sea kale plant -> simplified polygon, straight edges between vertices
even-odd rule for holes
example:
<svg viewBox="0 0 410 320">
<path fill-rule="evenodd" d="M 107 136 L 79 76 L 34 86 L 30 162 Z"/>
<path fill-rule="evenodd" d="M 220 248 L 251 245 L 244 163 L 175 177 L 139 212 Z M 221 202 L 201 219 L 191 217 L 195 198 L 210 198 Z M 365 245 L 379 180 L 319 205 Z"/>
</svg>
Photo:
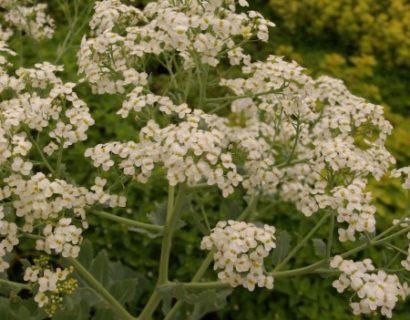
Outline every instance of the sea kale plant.
<svg viewBox="0 0 410 320">
<path fill-rule="evenodd" d="M 256 11 L 249 11 L 246 0 L 160 0 L 151 2 L 142 10 L 118 0 L 95 1 L 94 12 L 77 53 L 78 81 L 66 82 L 59 77 L 65 66 L 40 61 L 30 68 L 13 66 L 14 51 L 7 42 L 13 32 L 20 32 L 37 40 L 53 36 L 55 24 L 44 4 L 1 0 L 3 28 L 0 34 L 0 258 L 1 286 L 14 289 L 14 293 L 30 297 L 52 317 L 79 288 L 80 282 L 93 291 L 117 319 L 199 319 L 205 312 L 194 308 L 191 312 L 183 306 L 210 295 L 228 294 L 238 286 L 250 291 L 273 290 L 278 279 L 314 274 L 333 278 L 334 294 L 342 293 L 355 315 L 380 313 L 390 318 L 396 305 L 410 294 L 407 282 L 410 269 L 410 214 L 406 211 L 385 230 L 378 230 L 376 206 L 367 187 L 369 179 L 403 178 L 403 188 L 410 189 L 410 167 L 396 169 L 395 160 L 384 145 L 393 128 L 384 118 L 382 108 L 350 93 L 342 81 L 325 76 L 313 80 L 297 63 L 272 55 L 261 61 L 253 60 L 251 48 L 269 40 L 269 29 L 275 25 Z M 79 257 L 90 245 L 85 239 L 89 233 L 89 218 L 93 215 L 140 231 L 133 234 L 137 243 L 143 237 L 160 237 L 162 244 L 157 256 L 158 276 L 143 307 L 123 302 L 85 266 L 91 262 Z M 208 205 L 218 208 L 218 202 L 237 197 L 247 204 L 243 212 L 222 212 L 224 218 L 213 226 L 206 208 L 199 213 L 208 226 L 197 250 L 203 261 L 189 283 L 177 278 L 170 271 L 173 238 L 181 229 L 198 235 L 191 225 L 182 226 L 181 219 L 190 220 L 186 202 L 196 202 L 190 194 L 212 189 L 220 200 Z M 95 100 L 113 95 L 122 100 L 116 111 L 117 121 L 133 121 L 135 125 L 131 141 L 101 139 L 98 144 L 87 142 L 87 133 L 94 124 L 93 113 L 77 89 L 79 85 L 88 87 Z M 114 192 L 119 183 L 126 187 L 150 185 L 153 179 L 160 180 L 168 191 L 163 221 L 138 221 L 126 216 L 134 209 L 125 195 Z M 278 201 L 289 203 L 294 215 L 304 216 L 304 221 L 317 221 L 313 228 L 288 249 L 278 227 L 264 223 L 265 218 L 274 223 L 268 208 Z M 95 169 L 92 181 L 77 181 L 65 167 L 66 155 L 77 145 L 84 145 L 84 157 Z M 397 253 L 390 265 L 378 265 L 371 258 L 372 247 Z M 298 266 L 298 254 L 312 244 L 319 253 L 316 263 Z M 24 258 L 19 276 L 8 277 L 15 261 Z M 212 264 L 214 279 L 202 280 Z M 327 240 L 311 240 L 319 232 L 325 232 Z M 108 179 L 110 171 L 117 175 L 117 180 Z M 137 285 L 133 282 L 122 282 L 123 287 Z"/>
</svg>

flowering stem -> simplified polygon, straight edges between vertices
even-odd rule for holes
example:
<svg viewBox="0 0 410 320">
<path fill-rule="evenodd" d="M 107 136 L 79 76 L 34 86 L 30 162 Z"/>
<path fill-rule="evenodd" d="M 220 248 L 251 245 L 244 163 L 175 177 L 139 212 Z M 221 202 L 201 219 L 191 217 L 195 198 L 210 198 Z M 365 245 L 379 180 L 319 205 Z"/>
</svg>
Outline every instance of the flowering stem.
<svg viewBox="0 0 410 320">
<path fill-rule="evenodd" d="M 211 282 L 191 282 L 183 283 L 173 282 L 169 282 L 165 285 L 163 286 L 173 288 L 181 286 L 182 287 L 186 289 L 196 289 L 200 290 L 213 289 L 219 289 L 230 288 L 230 286 L 228 283 L 224 283 L 219 281 L 215 281 Z"/>
<path fill-rule="evenodd" d="M 144 229 L 148 231 L 157 232 L 162 232 L 164 228 L 163 226 L 146 223 L 133 220 L 122 217 L 115 215 L 102 211 L 92 211 L 92 213 L 96 215 L 112 221 L 115 221 L 124 224 L 128 226 L 133 227 Z"/>
<path fill-rule="evenodd" d="M 257 205 L 258 199 L 258 195 L 254 195 L 256 194 L 252 195 L 247 207 L 245 208 L 241 214 L 237 219 L 239 221 L 246 220 L 250 214 L 254 211 Z"/>
<path fill-rule="evenodd" d="M 52 167 L 45 156 L 43 152 L 38 144 L 32 136 L 29 130 L 25 130 L 30 140 L 37 150 L 44 164 L 53 175 L 55 176 L 56 174 L 55 170 Z"/>
<path fill-rule="evenodd" d="M 304 267 L 291 270 L 275 272 L 275 270 L 269 273 L 271 275 L 275 278 L 288 277 L 293 276 L 297 276 L 301 275 L 315 272 L 325 264 L 328 263 L 328 259 L 323 259 L 310 265 Z M 368 242 L 358 246 L 346 252 L 340 255 L 345 258 L 363 250 L 370 246 L 375 246 L 382 245 L 386 242 L 410 231 L 410 227 L 407 227 L 391 235 L 384 238 L 378 237 L 374 238 Z"/>
<path fill-rule="evenodd" d="M 280 270 L 306 243 L 321 226 L 322 226 L 329 216 L 328 212 L 327 214 L 325 214 L 311 230 L 295 247 L 278 265 L 274 268 L 274 272 Z"/>
<path fill-rule="evenodd" d="M 254 98 L 270 94 L 281 93 L 286 86 L 285 84 L 278 89 L 274 89 L 267 91 L 262 92 L 254 94 L 249 94 L 233 96 L 227 96 L 223 97 L 211 98 L 207 99 L 206 102 L 215 102 L 228 101 L 232 101 L 244 98 Z"/>
<path fill-rule="evenodd" d="M 30 285 L 22 283 L 12 281 L 4 279 L 0 279 L 0 284 L 2 285 L 11 287 L 16 289 L 19 291 L 24 289 L 31 290 L 31 289 Z"/>
<path fill-rule="evenodd" d="M 408 252 L 394 245 L 390 244 L 386 244 L 385 246 L 390 249 L 394 250 L 400 253 L 401 253 L 406 256 L 408 255 Z"/>
<path fill-rule="evenodd" d="M 302 159 L 288 162 L 286 161 L 281 163 L 276 166 L 278 168 L 282 168 L 292 166 L 298 164 L 304 163 L 308 163 L 309 159 L 304 158 Z"/>
<path fill-rule="evenodd" d="M 336 215 L 336 211 L 332 210 L 332 212 L 330 218 L 330 225 L 328 237 L 327 246 L 327 258 L 329 259 L 331 256 L 332 247 L 334 235 L 335 221 Z"/>
<path fill-rule="evenodd" d="M 210 251 L 206 257 L 203 261 L 198 270 L 192 278 L 192 282 L 196 282 L 200 280 L 203 276 L 207 270 L 209 266 L 213 260 L 214 251 Z M 237 219 L 239 221 L 243 220 L 247 218 L 249 214 L 251 214 L 257 205 L 258 199 L 259 199 L 258 195 L 252 195 L 247 207 L 243 211 Z M 167 314 L 164 320 L 170 320 L 174 318 L 179 310 L 184 304 L 184 301 L 179 300 L 170 310 Z"/>
<path fill-rule="evenodd" d="M 214 252 L 212 251 L 208 253 L 208 254 L 195 274 L 192 279 L 192 283 L 200 280 L 208 268 L 213 259 Z M 185 302 L 180 300 L 176 302 L 176 303 L 170 310 L 167 314 L 164 320 L 169 320 L 173 319 L 179 310 L 183 305 L 184 303 Z"/>
<path fill-rule="evenodd" d="M 59 178 L 60 178 L 61 175 L 62 163 L 63 149 L 64 141 L 63 139 L 60 143 L 59 149 L 58 151 L 57 158 L 56 173 L 56 177 Z"/>
<path fill-rule="evenodd" d="M 104 288 L 99 281 L 94 278 L 88 271 L 88 270 L 81 265 L 76 259 L 72 258 L 67 258 L 67 260 L 75 269 L 84 281 L 86 281 L 90 286 L 97 294 L 103 298 L 103 299 L 112 309 L 118 316 L 120 319 L 127 320 L 135 320 L 136 318 L 129 314 L 127 310 Z"/>
<path fill-rule="evenodd" d="M 289 165 L 291 162 L 296 150 L 296 148 L 298 144 L 301 131 L 301 122 L 298 118 L 296 126 L 296 134 L 294 142 L 290 153 L 285 164 L 285 166 Z"/>
<path fill-rule="evenodd" d="M 166 221 L 164 229 L 164 234 L 162 244 L 161 254 L 160 261 L 159 274 L 158 283 L 162 284 L 168 282 L 168 274 L 169 258 L 173 233 L 174 221 L 176 216 L 174 208 L 175 193 L 175 189 L 173 186 L 169 186 L 168 193 L 167 210 Z"/>
<path fill-rule="evenodd" d="M 138 316 L 138 320 L 150 320 L 152 317 L 152 315 L 157 308 L 161 300 L 161 296 L 158 290 L 158 287 L 156 286 L 153 293 L 152 294 L 144 308 L 140 315 Z"/>
<path fill-rule="evenodd" d="M 385 230 L 376 237 L 377 238 L 383 237 L 385 235 L 389 233 L 395 229 L 399 227 L 400 227 L 400 225 L 406 218 L 410 216 L 410 197 L 409 195 L 409 199 L 406 211 L 405 210 L 405 215 L 403 215 L 399 221 L 395 224 L 392 225 L 392 226 Z M 409 194 L 410 196 L 410 191 Z"/>
<path fill-rule="evenodd" d="M 168 283 L 168 274 L 170 254 L 174 230 L 181 210 L 185 189 L 185 185 L 180 185 L 177 195 L 175 199 L 175 188 L 169 185 L 166 222 L 163 231 L 163 235 L 159 268 L 159 273 L 157 285 L 154 290 L 154 291 L 145 307 L 138 318 L 140 320 L 146 320 L 151 319 L 153 313 L 158 306 L 162 298 L 158 290 L 159 286 Z"/>
</svg>

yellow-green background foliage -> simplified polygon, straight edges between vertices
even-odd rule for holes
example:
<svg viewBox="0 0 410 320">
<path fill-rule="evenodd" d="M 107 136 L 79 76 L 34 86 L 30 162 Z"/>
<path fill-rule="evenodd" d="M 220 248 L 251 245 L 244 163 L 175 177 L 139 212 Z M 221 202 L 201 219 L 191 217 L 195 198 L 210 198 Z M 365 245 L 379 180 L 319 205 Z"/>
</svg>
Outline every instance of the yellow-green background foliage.
<svg viewBox="0 0 410 320">
<path fill-rule="evenodd" d="M 364 54 L 374 55 L 379 58 L 381 62 L 391 65 L 410 65 L 410 3 L 406 0 L 289 0 L 269 0 L 274 11 L 283 21 L 281 26 L 292 33 L 296 33 L 303 29 L 306 33 L 326 41 L 330 41 L 335 37 L 348 49 Z"/>
</svg>

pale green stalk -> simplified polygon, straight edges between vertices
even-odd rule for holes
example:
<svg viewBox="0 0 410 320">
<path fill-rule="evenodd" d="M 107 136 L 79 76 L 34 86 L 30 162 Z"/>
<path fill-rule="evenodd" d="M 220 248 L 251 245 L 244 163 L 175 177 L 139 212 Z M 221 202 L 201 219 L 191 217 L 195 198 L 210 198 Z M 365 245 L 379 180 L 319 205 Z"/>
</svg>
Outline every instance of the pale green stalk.
<svg viewBox="0 0 410 320">
<path fill-rule="evenodd" d="M 294 256 L 308 241 L 314 234 L 324 223 L 328 218 L 330 214 L 326 213 L 311 230 L 294 248 L 274 269 L 274 271 L 279 271 L 290 259 L 294 257 Z"/>
<path fill-rule="evenodd" d="M 140 228 L 148 231 L 155 232 L 162 232 L 164 228 L 163 226 L 157 225 L 141 222 L 126 218 L 115 215 L 102 211 L 92 211 L 91 213 L 106 219 L 124 224 L 131 227 Z"/>
<path fill-rule="evenodd" d="M 333 245 L 334 231 L 335 227 L 336 211 L 334 210 L 333 209 L 330 218 L 330 224 L 328 237 L 327 246 L 327 252 L 326 252 L 328 260 L 331 256 L 332 246 Z"/>
<path fill-rule="evenodd" d="M 380 237 L 380 235 L 372 239 L 368 242 L 360 245 L 339 255 L 345 258 L 372 246 L 377 246 L 382 245 L 388 241 L 393 239 L 410 231 L 410 227 L 407 227 L 391 235 L 384 238 Z M 321 267 L 327 263 L 328 263 L 328 259 L 326 258 L 307 266 L 291 270 L 275 272 L 275 270 L 269 273 L 271 275 L 275 277 L 275 278 L 282 277 L 297 276 L 305 274 L 310 273 Z"/>
<path fill-rule="evenodd" d="M 27 134 L 31 142 L 35 147 L 39 154 L 44 164 L 48 169 L 54 176 L 56 175 L 56 171 L 54 169 L 50 164 L 44 154 L 41 148 L 32 136 L 28 128 L 25 131 Z"/>
<path fill-rule="evenodd" d="M 4 279 L 0 279 L 0 285 L 2 286 L 6 286 L 12 288 L 13 288 L 19 291 L 24 289 L 28 290 L 32 290 L 31 289 L 30 285 L 23 283 L 16 282 Z"/>
<path fill-rule="evenodd" d="M 166 222 L 164 226 L 159 269 L 159 274 L 157 284 L 148 302 L 141 313 L 138 318 L 140 320 L 148 320 L 152 318 L 152 314 L 154 313 L 162 299 L 162 298 L 158 290 L 160 286 L 168 283 L 169 262 L 173 236 L 182 206 L 185 189 L 185 185 L 180 185 L 177 195 L 175 199 L 175 188 L 169 185 L 167 208 Z"/>
</svg>

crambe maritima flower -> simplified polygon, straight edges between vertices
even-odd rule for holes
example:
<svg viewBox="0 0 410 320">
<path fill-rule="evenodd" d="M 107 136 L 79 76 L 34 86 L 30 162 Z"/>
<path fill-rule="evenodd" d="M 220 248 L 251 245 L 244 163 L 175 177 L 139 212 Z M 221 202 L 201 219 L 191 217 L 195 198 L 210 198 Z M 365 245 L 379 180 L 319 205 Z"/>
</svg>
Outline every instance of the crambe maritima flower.
<svg viewBox="0 0 410 320">
<path fill-rule="evenodd" d="M 368 259 L 358 262 L 351 260 L 345 260 L 340 256 L 335 256 L 331 262 L 331 267 L 336 268 L 342 272 L 338 279 L 332 283 L 339 293 L 348 288 L 356 292 L 360 302 L 350 302 L 354 315 L 365 314 L 370 314 L 376 311 L 379 307 L 382 314 L 389 318 L 392 318 L 392 312 L 399 298 L 405 299 L 410 293 L 410 289 L 406 283 L 402 284 L 396 275 L 390 275 L 383 271 L 375 271 L 372 261 Z"/>
<path fill-rule="evenodd" d="M 210 250 L 217 250 L 214 254 L 214 269 L 219 270 L 218 277 L 222 282 L 227 283 L 233 287 L 241 285 L 251 291 L 255 290 L 255 286 L 273 289 L 273 277 L 266 274 L 264 268 L 264 259 L 268 256 L 270 251 L 276 247 L 275 242 L 275 228 L 266 224 L 262 227 L 258 227 L 251 223 L 239 222 L 231 220 L 228 221 L 220 221 L 212 231 L 210 235 L 203 238 L 201 244 L 201 249 Z"/>
</svg>

